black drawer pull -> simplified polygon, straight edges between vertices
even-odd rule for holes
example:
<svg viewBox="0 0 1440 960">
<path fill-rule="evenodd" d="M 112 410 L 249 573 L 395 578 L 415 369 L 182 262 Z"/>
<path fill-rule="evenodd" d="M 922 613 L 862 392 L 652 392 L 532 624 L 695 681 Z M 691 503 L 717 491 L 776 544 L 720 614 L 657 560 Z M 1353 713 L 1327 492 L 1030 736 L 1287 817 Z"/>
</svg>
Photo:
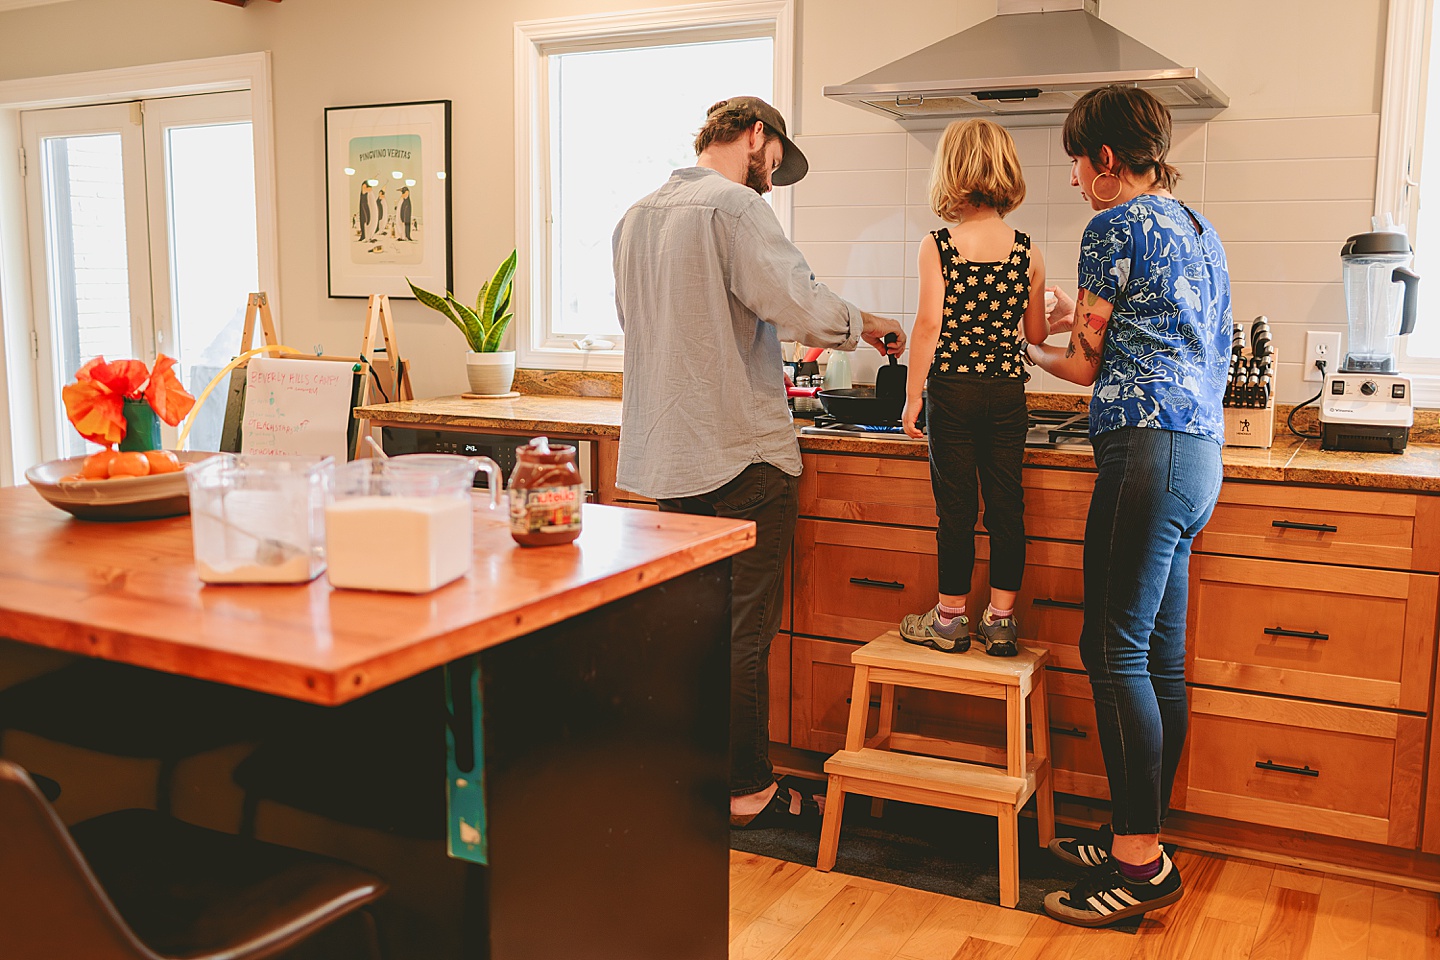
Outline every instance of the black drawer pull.
<svg viewBox="0 0 1440 960">
<path fill-rule="evenodd" d="M 1330 524 L 1297 522 L 1285 520 L 1272 520 L 1272 528 L 1302 530 L 1326 533 L 1333 533 L 1338 532 L 1338 527 Z"/>
<path fill-rule="evenodd" d="M 1297 767 L 1278 764 L 1268 761 L 1257 761 L 1254 766 L 1259 769 L 1293 774 L 1317 778 L 1321 775 L 1319 769 L 1313 769 L 1308 766 Z"/>
<path fill-rule="evenodd" d="M 1059 600 L 1050 598 L 1038 597 L 1031 600 L 1033 605 L 1039 607 L 1050 607 L 1066 609 L 1083 610 L 1084 606 L 1083 602 Z"/>
<path fill-rule="evenodd" d="M 1316 631 L 1309 632 L 1293 630 L 1277 627 L 1264 627 L 1264 633 L 1271 636 L 1295 638 L 1319 641 L 1327 641 L 1330 635 Z"/>
<path fill-rule="evenodd" d="M 900 590 L 905 589 L 905 585 L 901 582 L 895 581 L 882 581 L 864 577 L 851 577 L 850 582 L 857 585 L 878 587 L 887 589 Z"/>
<path fill-rule="evenodd" d="M 1049 731 L 1054 735 L 1065 736 L 1080 739 L 1088 739 L 1087 732 L 1077 727 L 1066 728 L 1051 726 Z"/>
<path fill-rule="evenodd" d="M 877 708 L 881 707 L 881 701 L 877 699 L 869 701 L 869 706 Z M 852 699 L 847 697 L 845 700 L 847 706 L 852 703 Z M 898 711 L 898 705 L 897 707 L 897 713 Z"/>
</svg>

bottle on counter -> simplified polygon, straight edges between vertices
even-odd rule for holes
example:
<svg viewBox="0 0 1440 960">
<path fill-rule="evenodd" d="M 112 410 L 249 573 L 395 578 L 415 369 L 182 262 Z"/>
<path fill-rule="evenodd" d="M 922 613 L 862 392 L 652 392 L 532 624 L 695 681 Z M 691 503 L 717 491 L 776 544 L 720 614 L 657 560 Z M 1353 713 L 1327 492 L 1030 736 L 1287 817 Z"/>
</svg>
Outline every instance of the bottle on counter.
<svg viewBox="0 0 1440 960">
<path fill-rule="evenodd" d="M 516 448 L 516 463 L 509 480 L 510 524 L 513 539 L 522 546 L 543 546 L 568 544 L 577 539 L 581 532 L 584 497 L 583 479 L 576 465 L 576 448 L 569 445 L 550 446 L 547 437 L 537 437 L 528 444 Z"/>
<path fill-rule="evenodd" d="M 852 385 L 852 378 L 849 357 L 846 352 L 832 349 L 829 353 L 829 357 L 823 377 L 823 389 L 827 390 L 849 389 Z"/>
</svg>

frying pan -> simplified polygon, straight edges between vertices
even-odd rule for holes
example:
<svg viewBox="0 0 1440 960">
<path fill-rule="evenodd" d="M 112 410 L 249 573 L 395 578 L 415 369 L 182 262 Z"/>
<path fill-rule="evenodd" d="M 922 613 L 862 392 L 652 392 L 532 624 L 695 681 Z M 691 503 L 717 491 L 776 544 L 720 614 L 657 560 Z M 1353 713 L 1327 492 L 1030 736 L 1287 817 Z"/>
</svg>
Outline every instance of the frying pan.
<svg viewBox="0 0 1440 960">
<path fill-rule="evenodd" d="M 905 396 L 902 392 L 899 396 L 877 398 L 874 386 L 862 386 L 845 389 L 821 390 L 817 395 L 827 413 L 841 423 L 865 425 L 881 425 L 898 424 L 904 412 Z"/>
</svg>

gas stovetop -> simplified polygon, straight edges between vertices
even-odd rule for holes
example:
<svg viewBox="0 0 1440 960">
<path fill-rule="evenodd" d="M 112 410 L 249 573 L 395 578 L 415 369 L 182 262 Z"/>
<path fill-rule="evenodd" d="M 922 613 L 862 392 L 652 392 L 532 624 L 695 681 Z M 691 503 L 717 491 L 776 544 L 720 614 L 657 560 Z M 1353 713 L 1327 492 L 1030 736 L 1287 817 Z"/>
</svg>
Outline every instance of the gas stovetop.
<svg viewBox="0 0 1440 960">
<path fill-rule="evenodd" d="M 1071 411 L 1031 410 L 1025 443 L 1027 447 L 1053 448 L 1078 446 L 1086 448 L 1090 447 L 1088 420 L 1088 413 Z M 871 437 L 922 443 L 926 440 L 913 440 L 905 435 L 899 421 L 877 425 L 849 424 L 840 422 L 827 415 L 816 416 L 812 425 L 800 427 L 801 435 L 822 436 Z"/>
<path fill-rule="evenodd" d="M 1078 446 L 1090 447 L 1088 412 L 1041 410 L 1029 410 L 1029 426 L 1025 442 L 1026 447 L 1054 448 Z"/>
<path fill-rule="evenodd" d="M 899 421 L 876 425 L 852 424 L 843 423 L 828 415 L 815 416 L 812 425 L 801 427 L 799 432 L 804 435 L 866 437 L 899 440 L 924 444 L 925 440 L 914 440 L 905 434 Z"/>
</svg>

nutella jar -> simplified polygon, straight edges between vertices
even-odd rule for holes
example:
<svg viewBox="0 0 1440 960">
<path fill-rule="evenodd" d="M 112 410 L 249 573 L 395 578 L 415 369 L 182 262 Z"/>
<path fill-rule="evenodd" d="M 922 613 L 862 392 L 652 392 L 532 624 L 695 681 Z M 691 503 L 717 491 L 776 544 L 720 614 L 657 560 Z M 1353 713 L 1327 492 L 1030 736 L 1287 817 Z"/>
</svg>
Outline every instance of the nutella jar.
<svg viewBox="0 0 1440 960">
<path fill-rule="evenodd" d="M 522 546 L 544 546 L 571 543 L 580 535 L 584 497 L 582 477 L 576 466 L 576 449 L 572 446 L 558 445 L 552 448 L 545 437 L 537 437 L 527 445 L 516 448 L 517 459 L 509 483 L 510 523 L 512 538 Z"/>
</svg>

